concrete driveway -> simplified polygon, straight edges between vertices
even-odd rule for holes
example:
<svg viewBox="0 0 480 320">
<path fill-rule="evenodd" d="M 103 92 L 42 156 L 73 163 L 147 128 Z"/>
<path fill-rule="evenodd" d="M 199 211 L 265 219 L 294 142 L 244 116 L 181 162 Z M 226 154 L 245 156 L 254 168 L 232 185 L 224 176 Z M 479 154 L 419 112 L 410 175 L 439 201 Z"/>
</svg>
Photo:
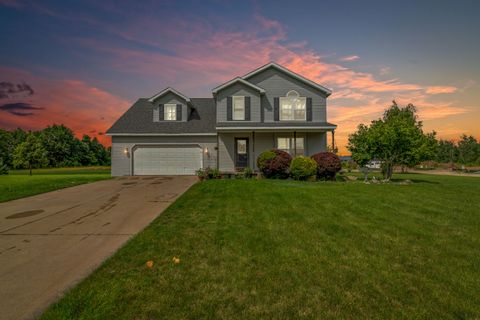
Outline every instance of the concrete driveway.
<svg viewBox="0 0 480 320">
<path fill-rule="evenodd" d="M 28 319 L 38 317 L 49 304 L 55 301 L 69 288 L 86 276 L 130 238 L 145 227 L 179 196 L 195 183 L 196 178 L 191 176 L 159 177 L 124 177 L 82 185 L 0 204 L 0 319 Z"/>
</svg>

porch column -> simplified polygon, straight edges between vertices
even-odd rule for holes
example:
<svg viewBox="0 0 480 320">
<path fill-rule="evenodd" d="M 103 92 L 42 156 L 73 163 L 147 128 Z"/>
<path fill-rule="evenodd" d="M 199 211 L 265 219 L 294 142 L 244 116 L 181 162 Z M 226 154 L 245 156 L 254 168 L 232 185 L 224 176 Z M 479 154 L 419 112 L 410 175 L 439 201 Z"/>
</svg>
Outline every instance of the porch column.
<svg viewBox="0 0 480 320">
<path fill-rule="evenodd" d="M 294 137 L 293 141 L 294 147 L 294 156 L 298 155 L 297 154 L 296 141 L 296 131 L 294 131 Z"/>
<path fill-rule="evenodd" d="M 331 131 L 332 135 L 332 151 L 335 150 L 335 131 L 333 130 Z"/>
<path fill-rule="evenodd" d="M 255 170 L 255 164 L 256 160 L 255 153 L 255 133 L 256 132 L 252 131 L 252 149 L 253 163 L 252 170 Z"/>
</svg>

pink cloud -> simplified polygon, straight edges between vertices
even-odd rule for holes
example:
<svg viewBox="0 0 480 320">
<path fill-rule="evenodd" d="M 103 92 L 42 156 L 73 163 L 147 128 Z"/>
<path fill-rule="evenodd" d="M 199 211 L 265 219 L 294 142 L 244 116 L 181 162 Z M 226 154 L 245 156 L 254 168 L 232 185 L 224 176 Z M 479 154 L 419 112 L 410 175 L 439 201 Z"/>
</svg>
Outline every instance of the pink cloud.
<svg viewBox="0 0 480 320">
<path fill-rule="evenodd" d="M 429 94 L 435 94 L 452 93 L 456 92 L 458 90 L 456 87 L 450 86 L 428 86 L 426 89 L 426 93 Z"/>
<path fill-rule="evenodd" d="M 36 108 L 29 116 L 20 116 L 1 110 L 0 126 L 7 129 L 13 129 L 20 127 L 29 130 L 38 130 L 52 124 L 64 124 L 73 130 L 79 138 L 84 134 L 97 137 L 102 143 L 110 144 L 110 139 L 103 134 L 118 117 L 130 106 L 130 102 L 80 80 L 70 79 L 53 80 L 32 75 L 24 70 L 0 67 L 1 80 L 16 81 L 25 81 L 36 91 L 32 96 L 1 99 L 0 104 L 23 102 L 29 103 Z"/>
<path fill-rule="evenodd" d="M 341 61 L 347 61 L 345 62 L 356 61 L 360 59 L 361 58 L 357 55 L 348 55 L 350 56 L 345 56 L 339 59 Z"/>
</svg>

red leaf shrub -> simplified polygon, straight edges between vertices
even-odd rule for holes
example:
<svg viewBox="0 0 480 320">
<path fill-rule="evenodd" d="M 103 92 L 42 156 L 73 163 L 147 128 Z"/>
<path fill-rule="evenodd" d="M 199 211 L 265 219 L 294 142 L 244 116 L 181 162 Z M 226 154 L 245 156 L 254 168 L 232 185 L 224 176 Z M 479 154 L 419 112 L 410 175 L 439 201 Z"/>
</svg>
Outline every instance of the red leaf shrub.
<svg viewBox="0 0 480 320">
<path fill-rule="evenodd" d="M 312 156 L 312 159 L 315 160 L 318 166 L 317 169 L 317 178 L 321 179 L 330 180 L 334 180 L 337 172 L 341 171 L 341 161 L 339 157 L 333 153 L 329 152 L 320 152 Z"/>
<path fill-rule="evenodd" d="M 284 179 L 288 178 L 290 165 L 292 158 L 288 152 L 276 149 L 275 149 L 261 153 L 257 159 L 257 164 L 259 169 L 266 178 L 273 178 Z"/>
</svg>

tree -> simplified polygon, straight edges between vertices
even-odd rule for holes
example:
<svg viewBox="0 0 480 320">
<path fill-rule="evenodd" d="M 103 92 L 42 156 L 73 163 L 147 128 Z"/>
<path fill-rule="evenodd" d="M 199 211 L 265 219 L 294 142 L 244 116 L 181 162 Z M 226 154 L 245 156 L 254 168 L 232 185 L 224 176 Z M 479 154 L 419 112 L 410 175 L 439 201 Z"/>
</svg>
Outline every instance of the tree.
<svg viewBox="0 0 480 320">
<path fill-rule="evenodd" d="M 458 161 L 463 164 L 472 164 L 480 162 L 480 145 L 477 141 L 473 136 L 466 136 L 464 133 L 458 143 Z"/>
<path fill-rule="evenodd" d="M 72 130 L 68 128 L 63 125 L 57 125 L 48 126 L 48 127 L 41 131 L 41 135 L 42 143 L 47 151 L 48 153 L 49 165 L 54 167 L 58 167 L 67 165 L 73 162 L 75 155 L 74 151 L 76 138 L 75 137 Z"/>
<path fill-rule="evenodd" d="M 13 155 L 13 165 L 17 168 L 25 168 L 29 169 L 29 174 L 32 175 L 32 169 L 44 167 L 48 165 L 47 151 L 42 144 L 41 140 L 38 136 L 33 133 L 29 133 L 27 136 L 26 141 L 19 144 L 15 149 Z"/>
<path fill-rule="evenodd" d="M 443 163 L 453 163 L 457 162 L 458 156 L 458 151 L 457 147 L 453 141 L 441 140 L 439 140 L 438 143 L 437 147 L 437 151 L 435 160 L 438 162 Z"/>
<path fill-rule="evenodd" d="M 385 180 L 390 180 L 393 173 L 393 169 L 395 165 L 405 165 L 412 166 L 417 164 L 434 156 L 436 143 L 435 136 L 435 132 L 424 134 L 422 128 L 422 122 L 417 119 L 415 105 L 409 104 L 401 109 L 394 100 L 392 106 L 385 111 L 382 118 L 371 122 L 370 127 L 363 124 L 359 125 L 357 132 L 349 136 L 348 148 L 352 154 L 352 158 L 357 161 L 362 166 L 374 159 L 382 160 L 382 172 Z"/>
<path fill-rule="evenodd" d="M 1 129 L 0 130 L 0 160 L 4 166 L 10 166 L 12 163 L 13 142 L 13 138 L 11 132 Z"/>
</svg>

